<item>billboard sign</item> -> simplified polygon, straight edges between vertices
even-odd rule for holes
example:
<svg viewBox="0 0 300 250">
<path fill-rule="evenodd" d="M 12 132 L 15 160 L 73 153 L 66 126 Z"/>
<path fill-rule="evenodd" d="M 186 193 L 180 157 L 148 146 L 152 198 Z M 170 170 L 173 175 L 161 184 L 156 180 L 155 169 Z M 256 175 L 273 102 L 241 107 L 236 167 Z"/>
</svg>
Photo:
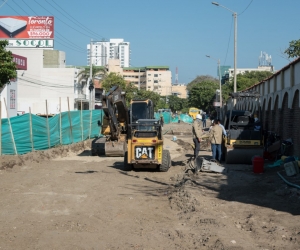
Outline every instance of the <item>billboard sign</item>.
<svg viewBox="0 0 300 250">
<path fill-rule="evenodd" d="M 20 48 L 53 48 L 54 46 L 54 41 L 52 40 L 44 40 L 40 39 L 34 40 L 28 39 L 24 39 L 10 40 L 9 38 L 7 47 Z"/>
<path fill-rule="evenodd" d="M 17 66 L 17 69 L 20 70 L 27 70 L 27 58 L 19 55 L 13 54 L 12 53 L 13 58 L 13 62 L 15 62 Z"/>
<path fill-rule="evenodd" d="M 54 16 L 0 16 L 0 39 L 54 39 Z"/>
</svg>

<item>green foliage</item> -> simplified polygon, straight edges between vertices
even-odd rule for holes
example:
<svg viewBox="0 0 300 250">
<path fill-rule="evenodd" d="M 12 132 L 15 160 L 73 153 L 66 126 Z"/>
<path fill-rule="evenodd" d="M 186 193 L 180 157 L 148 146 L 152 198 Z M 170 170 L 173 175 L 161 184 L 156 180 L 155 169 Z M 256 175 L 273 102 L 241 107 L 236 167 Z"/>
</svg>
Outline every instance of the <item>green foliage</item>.
<svg viewBox="0 0 300 250">
<path fill-rule="evenodd" d="M 193 86 L 189 92 L 189 99 L 188 99 L 190 106 L 198 108 L 206 111 L 209 112 L 214 109 L 213 107 L 213 103 L 215 96 L 216 91 L 219 87 L 219 83 L 218 82 L 210 81 L 203 81 L 198 83 L 197 83 Z"/>
<path fill-rule="evenodd" d="M 201 75 L 199 76 L 198 76 L 191 82 L 187 85 L 187 90 L 189 91 L 195 86 L 199 83 L 204 82 L 205 80 L 205 82 L 209 81 L 207 82 L 212 82 L 219 83 L 219 80 L 209 75 Z"/>
<path fill-rule="evenodd" d="M 96 77 L 97 76 L 101 76 L 103 79 L 106 75 L 106 71 L 105 67 L 92 65 L 92 78 Z M 90 67 L 87 66 L 78 74 L 79 80 L 80 83 L 82 79 L 88 79 L 90 75 Z"/>
<path fill-rule="evenodd" d="M 165 98 L 163 98 L 157 93 L 151 91 L 145 90 L 138 90 L 135 96 L 135 98 L 147 99 L 151 99 L 153 102 L 155 112 L 156 111 L 161 108 L 166 108 L 166 105 Z"/>
<path fill-rule="evenodd" d="M 246 89 L 270 77 L 273 73 L 268 71 L 252 71 L 250 72 L 246 71 L 245 73 L 237 75 L 237 91 L 241 91 Z M 234 91 L 234 86 L 233 79 L 232 79 L 227 83 L 223 85 L 222 86 L 222 96 L 224 101 L 228 99 L 230 93 Z"/>
<path fill-rule="evenodd" d="M 298 40 L 293 40 L 289 43 L 289 47 L 283 52 L 288 55 L 288 59 L 289 58 L 299 57 L 300 55 L 300 39 Z"/>
<path fill-rule="evenodd" d="M 169 108 L 173 111 L 171 112 L 180 111 L 185 112 L 182 110 L 187 109 L 188 109 L 188 101 L 189 100 L 180 98 L 177 96 L 171 95 L 173 96 L 169 96 L 168 99 Z"/>
<path fill-rule="evenodd" d="M 16 63 L 13 62 L 13 58 L 12 53 L 11 51 L 6 51 L 5 49 L 8 44 L 8 41 L 6 40 L 1 40 L 0 43 L 0 60 L 1 64 L 0 71 L 0 88 L 2 88 L 5 84 L 9 84 L 11 79 L 13 79 L 17 77 L 17 74 L 16 69 L 17 71 Z"/>
<path fill-rule="evenodd" d="M 115 86 L 119 86 L 125 91 L 127 83 L 121 75 L 117 73 L 113 72 L 112 72 L 108 74 L 102 82 L 102 85 L 105 91 L 108 91 L 111 87 Z M 130 87 L 131 89 L 131 86 Z"/>
</svg>

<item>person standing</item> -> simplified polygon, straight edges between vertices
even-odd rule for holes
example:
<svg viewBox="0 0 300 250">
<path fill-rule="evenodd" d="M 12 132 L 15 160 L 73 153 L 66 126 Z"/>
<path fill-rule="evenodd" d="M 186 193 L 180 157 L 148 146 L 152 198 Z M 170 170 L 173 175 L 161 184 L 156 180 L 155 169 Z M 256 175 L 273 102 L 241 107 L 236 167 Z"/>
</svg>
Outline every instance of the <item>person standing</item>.
<svg viewBox="0 0 300 250">
<path fill-rule="evenodd" d="M 164 113 L 160 112 L 160 120 L 163 128 L 164 123 L 164 119 L 163 114 Z"/>
<path fill-rule="evenodd" d="M 221 150 L 222 138 L 223 131 L 221 126 L 219 126 L 217 119 L 215 119 L 212 127 L 209 133 L 210 141 L 211 142 L 212 158 L 214 160 L 218 160 L 216 161 L 221 162 L 221 158 L 222 154 Z"/>
<path fill-rule="evenodd" d="M 226 130 L 225 129 L 223 125 L 221 124 L 220 119 L 217 119 L 218 123 L 218 125 L 222 128 L 222 132 L 225 137 L 227 136 Z"/>
<path fill-rule="evenodd" d="M 202 117 L 203 128 L 206 128 L 206 114 L 204 113 L 203 112 Z"/>
<path fill-rule="evenodd" d="M 202 126 L 201 115 L 197 113 L 196 118 L 193 122 L 192 129 L 193 134 L 194 150 L 194 158 L 195 160 L 198 155 L 200 150 L 200 144 L 202 132 Z"/>
</svg>

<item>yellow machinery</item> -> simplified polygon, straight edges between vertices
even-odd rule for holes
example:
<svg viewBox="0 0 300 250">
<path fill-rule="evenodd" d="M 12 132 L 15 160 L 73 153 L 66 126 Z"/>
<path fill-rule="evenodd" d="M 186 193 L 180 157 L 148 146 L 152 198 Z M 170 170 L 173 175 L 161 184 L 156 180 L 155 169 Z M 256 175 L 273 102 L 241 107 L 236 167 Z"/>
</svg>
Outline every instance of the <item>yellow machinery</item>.
<svg viewBox="0 0 300 250">
<path fill-rule="evenodd" d="M 171 159 L 169 151 L 163 149 L 163 142 L 162 127 L 160 121 L 153 119 L 154 114 L 153 109 L 153 104 L 151 100 L 135 100 L 131 102 L 130 115 L 130 119 L 131 123 L 129 126 L 127 138 L 127 150 L 124 156 L 124 170 L 129 171 L 133 168 L 158 168 L 162 172 L 167 172 L 171 165 Z"/>
<path fill-rule="evenodd" d="M 261 112 L 254 110 L 250 111 L 244 110 L 234 110 L 231 108 L 225 115 L 224 126 L 227 133 L 227 137 L 224 142 L 222 150 L 223 160 L 225 157 L 225 162 L 231 164 L 252 164 L 252 160 L 253 156 L 263 156 L 263 131 L 262 126 L 260 122 L 255 122 L 254 117 L 254 113 L 258 114 L 259 118 Z M 232 99 L 237 98 L 245 98 L 254 99 L 259 97 L 259 93 L 240 92 L 232 93 Z"/>
<path fill-rule="evenodd" d="M 130 170 L 133 168 L 155 168 L 159 167 L 159 171 L 167 172 L 171 164 L 170 154 L 168 150 L 163 150 L 163 142 L 162 129 L 160 121 L 154 119 L 154 113 L 153 102 L 148 99 L 135 99 L 130 102 L 130 110 L 127 109 L 125 99 L 125 94 L 118 86 L 114 86 L 103 98 L 102 107 L 103 107 L 104 115 L 102 124 L 102 133 L 106 137 L 96 138 L 92 143 L 91 155 L 120 156 L 124 156 L 124 170 Z"/>
<path fill-rule="evenodd" d="M 104 112 L 103 123 L 98 125 L 102 125 L 102 133 L 106 137 L 97 138 L 93 140 L 91 150 L 92 155 L 118 156 L 124 156 L 126 149 L 126 144 L 128 128 L 129 120 L 128 110 L 126 106 L 125 96 L 125 92 L 123 92 L 119 86 L 113 86 L 109 91 L 103 98 L 102 103 L 102 107 Z"/>
<path fill-rule="evenodd" d="M 193 108 L 189 108 L 189 114 L 192 118 L 193 116 L 194 121 L 196 119 L 196 115 L 199 114 L 201 114 L 201 110 L 197 108 L 191 107 Z"/>
</svg>

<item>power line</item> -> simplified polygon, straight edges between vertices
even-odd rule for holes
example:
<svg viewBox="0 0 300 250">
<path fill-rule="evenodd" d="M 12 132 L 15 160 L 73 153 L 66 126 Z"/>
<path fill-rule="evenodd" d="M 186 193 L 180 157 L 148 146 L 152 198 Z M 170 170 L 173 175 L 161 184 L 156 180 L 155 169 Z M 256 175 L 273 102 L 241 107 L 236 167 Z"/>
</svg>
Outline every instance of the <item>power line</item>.
<svg viewBox="0 0 300 250">
<path fill-rule="evenodd" d="M 15 3 L 14 0 L 11 1 L 14 2 L 22 11 L 26 13 L 26 12 L 20 5 Z"/>
<path fill-rule="evenodd" d="M 5 0 L 4 2 L 0 7 L 1 8 L 4 4 L 5 6 L 5 3 L 9 0 Z"/>
<path fill-rule="evenodd" d="M 33 84 L 45 87 L 60 88 L 58 89 L 67 88 L 72 88 L 73 90 L 74 86 L 75 85 L 69 86 L 71 85 L 62 85 L 48 82 L 40 81 L 40 80 L 28 77 L 19 77 L 19 79 Z M 40 82 L 35 82 L 38 81 Z"/>
<path fill-rule="evenodd" d="M 225 58 L 224 63 L 223 65 L 227 64 L 226 63 L 228 53 L 230 41 L 231 39 L 231 35 L 233 23 L 233 17 L 232 19 L 230 31 L 228 43 L 227 48 L 226 54 Z"/>
<path fill-rule="evenodd" d="M 19 13 L 7 3 L 6 3 L 9 8 L 10 8 L 20 16 L 23 16 Z"/>
<path fill-rule="evenodd" d="M 75 28 L 74 28 L 65 22 L 61 19 L 56 16 L 55 17 L 70 28 L 76 31 L 85 36 L 90 38 L 90 37 L 89 35 L 85 34 L 79 30 Z M 55 15 L 50 12 L 39 3 L 35 0 L 34 0 L 40 7 L 47 11 L 53 16 Z"/>
<path fill-rule="evenodd" d="M 243 11 L 239 14 L 237 15 L 240 16 L 241 15 L 246 11 L 253 1 L 254 0 L 251 0 L 251 1 L 248 5 L 244 10 L 245 11 Z"/>
<path fill-rule="evenodd" d="M 60 36 L 61 36 L 60 40 L 65 40 L 68 42 L 61 41 L 63 42 L 60 42 L 56 40 L 56 42 L 60 44 L 77 52 L 83 53 L 86 54 L 86 50 L 85 50 L 81 47 L 70 41 L 57 31 L 55 32 Z M 38 14 L 23 0 L 22 1 L 34 14 L 38 16 Z M 18 5 L 18 7 L 22 9 L 27 15 L 29 15 L 27 11 L 26 11 L 20 6 L 13 1 L 15 0 L 11 0 L 15 3 L 14 4 Z M 62 44 L 64 43 L 68 43 L 68 45 Z M 14 8 L 13 10 L 15 11 Z M 72 44 L 74 45 L 71 45 Z M 73 47 L 75 48 L 72 48 Z"/>
<path fill-rule="evenodd" d="M 46 0 L 45 0 L 50 6 L 51 4 L 51 6 L 65 17 L 72 22 L 74 22 L 74 21 L 82 27 L 82 29 L 83 29 L 90 32 L 90 34 L 91 34 L 97 37 L 101 37 L 101 36 L 91 30 L 76 19 L 74 18 L 62 8 L 56 3 L 53 0 L 53 3 L 57 5 L 61 10 L 67 14 L 70 18 L 69 18 L 54 6 Z M 70 19 L 71 17 L 72 19 L 72 20 Z"/>
<path fill-rule="evenodd" d="M 34 13 L 37 17 L 38 15 L 27 3 L 23 0 L 21 1 Z"/>
</svg>

